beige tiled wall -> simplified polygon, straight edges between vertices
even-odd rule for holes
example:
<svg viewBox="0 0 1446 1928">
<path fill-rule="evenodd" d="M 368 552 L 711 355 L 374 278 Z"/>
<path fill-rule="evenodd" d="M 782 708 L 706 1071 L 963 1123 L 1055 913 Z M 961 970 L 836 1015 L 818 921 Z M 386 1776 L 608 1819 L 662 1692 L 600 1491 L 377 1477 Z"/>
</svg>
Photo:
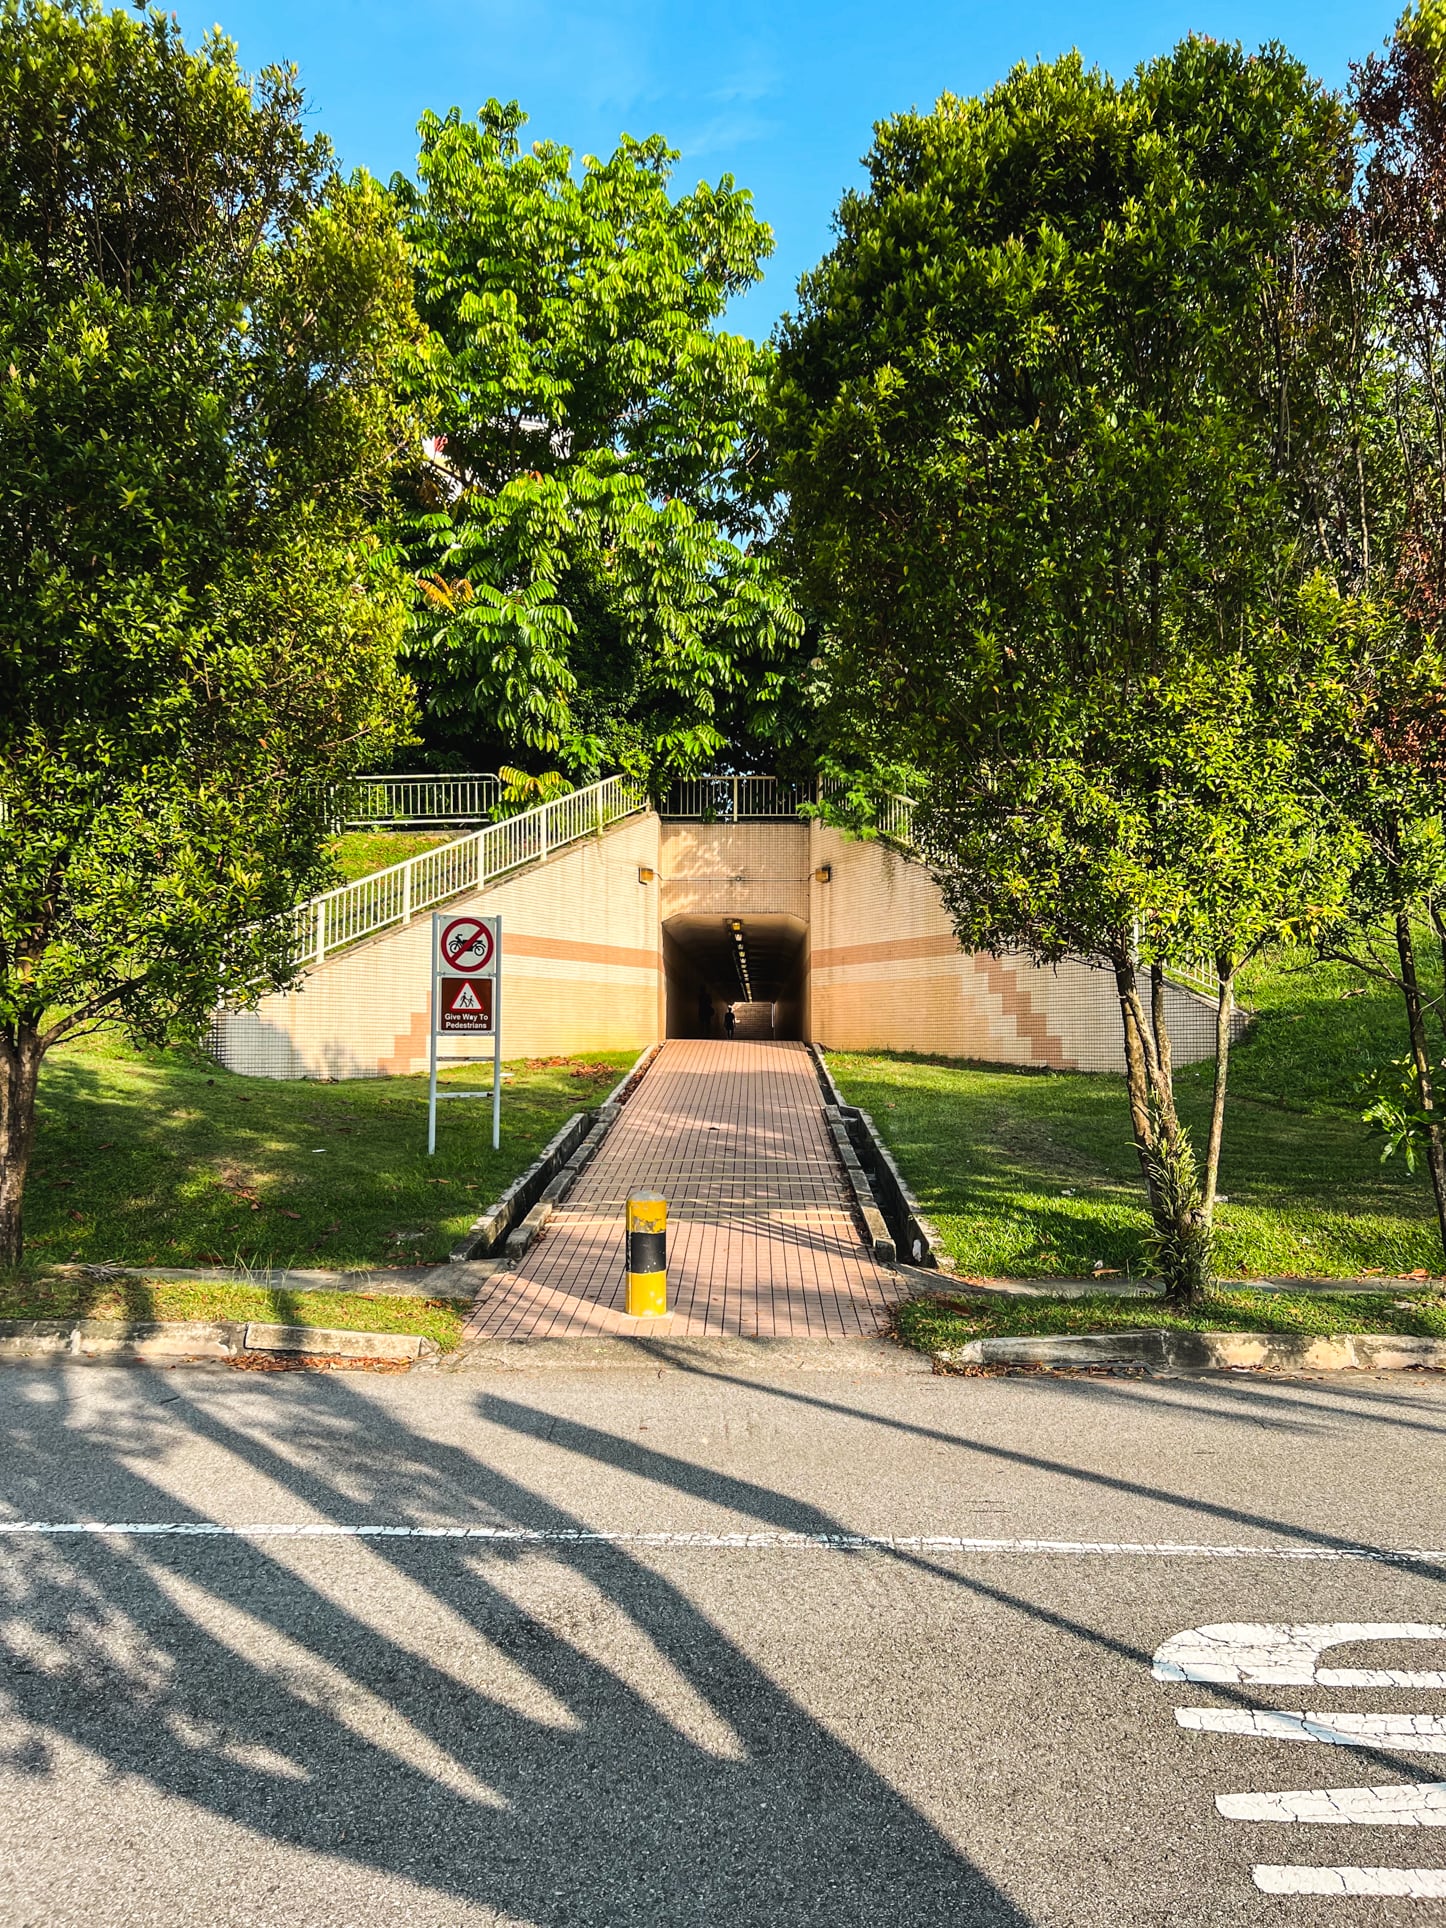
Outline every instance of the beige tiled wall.
<svg viewBox="0 0 1446 1928">
<path fill-rule="evenodd" d="M 778 914 L 808 918 L 812 826 L 795 822 L 713 825 L 667 822 L 661 828 L 662 916 L 716 914 L 721 917 Z"/>
<path fill-rule="evenodd" d="M 448 909 L 478 908 L 504 917 L 503 1051 L 509 1057 L 642 1047 L 666 1030 L 662 925 L 667 916 L 786 916 L 807 922 L 808 948 L 787 1016 L 805 1035 L 836 1049 L 892 1049 L 1064 1069 L 1115 1070 L 1122 1064 L 1119 1014 L 1111 977 L 1072 960 L 1054 969 L 960 952 L 930 873 L 880 842 L 859 842 L 821 824 L 664 825 L 651 815 L 627 822 Z M 266 998 L 256 1013 L 222 1013 L 214 1030 L 217 1055 L 235 1070 L 277 1077 L 364 1077 L 426 1070 L 430 916 L 330 958 L 294 992 Z M 1213 1048 L 1214 1006 L 1172 987 L 1170 1013 L 1177 1062 L 1207 1057 Z"/>
<path fill-rule="evenodd" d="M 632 819 L 477 894 L 448 901 L 448 913 L 477 909 L 503 918 L 502 1049 L 507 1058 L 641 1047 L 659 1035 L 662 988 L 659 900 L 659 821 L 651 815 Z M 257 1011 L 219 1014 L 213 1035 L 216 1054 L 235 1071 L 282 1078 L 352 1078 L 427 1070 L 431 916 L 429 912 L 329 959 L 293 992 L 266 997 Z M 639 882 L 639 869 L 653 871 L 653 882 Z M 456 1039 L 441 1045 L 443 1052 L 460 1048 Z"/>
<path fill-rule="evenodd" d="M 997 958 L 960 952 L 931 873 L 879 841 L 863 842 L 816 823 L 810 829 L 810 1021 L 812 1038 L 836 1049 L 894 1049 L 1063 1069 L 1118 1070 L 1123 1063 L 1119 1009 L 1112 976 L 1076 961 L 1041 969 L 1018 957 Z M 1182 989 L 1169 987 L 1169 1019 L 1178 1063 L 1210 1056 L 1214 1041 L 1214 1006 Z M 827 865 L 830 881 L 818 883 L 813 874 Z"/>
</svg>

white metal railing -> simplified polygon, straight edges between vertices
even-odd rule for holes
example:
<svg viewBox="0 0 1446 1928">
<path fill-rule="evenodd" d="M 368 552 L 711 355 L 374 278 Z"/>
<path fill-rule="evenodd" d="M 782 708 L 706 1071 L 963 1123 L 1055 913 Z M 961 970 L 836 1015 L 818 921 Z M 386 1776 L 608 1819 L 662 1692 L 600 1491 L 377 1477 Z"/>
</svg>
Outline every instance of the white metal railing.
<svg viewBox="0 0 1446 1928">
<path fill-rule="evenodd" d="M 796 817 L 800 806 L 817 801 L 817 783 L 789 783 L 772 776 L 711 776 L 674 782 L 664 802 L 661 814 L 665 817 L 716 822 L 737 822 L 751 820 L 784 820 Z"/>
<path fill-rule="evenodd" d="M 1202 959 L 1192 959 L 1180 964 L 1170 964 L 1165 967 L 1165 974 L 1171 981 L 1213 1001 L 1219 1001 L 1220 982 L 1217 970 L 1212 962 Z"/>
<path fill-rule="evenodd" d="M 663 817 L 726 823 L 731 822 L 793 819 L 803 807 L 824 801 L 840 787 L 827 781 L 790 782 L 771 776 L 712 776 L 674 782 L 660 810 Z M 902 844 L 912 845 L 913 801 L 902 796 L 886 796 L 878 801 L 875 820 L 879 833 Z"/>
<path fill-rule="evenodd" d="M 913 800 L 906 797 L 894 795 L 883 798 L 878 805 L 876 820 L 878 832 L 892 841 L 913 849 Z"/>
<path fill-rule="evenodd" d="M 483 828 L 304 902 L 292 913 L 296 960 L 319 963 L 329 954 L 391 926 L 407 924 L 412 917 L 464 891 L 472 890 L 649 807 L 646 789 L 628 778 L 612 777 Z"/>
<path fill-rule="evenodd" d="M 331 821 L 344 828 L 404 825 L 423 827 L 489 822 L 497 815 L 501 797 L 501 781 L 495 774 L 474 772 L 451 775 L 378 775 L 351 779 L 333 786 L 329 793 Z"/>
</svg>

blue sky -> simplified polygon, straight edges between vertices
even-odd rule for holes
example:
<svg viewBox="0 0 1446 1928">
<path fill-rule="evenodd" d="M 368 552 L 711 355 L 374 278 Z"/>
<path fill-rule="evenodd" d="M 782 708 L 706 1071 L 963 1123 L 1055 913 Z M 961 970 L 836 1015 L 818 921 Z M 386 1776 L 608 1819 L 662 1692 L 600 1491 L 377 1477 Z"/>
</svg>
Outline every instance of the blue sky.
<svg viewBox="0 0 1446 1928">
<path fill-rule="evenodd" d="M 749 189 L 778 242 L 765 282 L 733 310 L 732 323 L 762 337 L 791 300 L 797 277 L 829 247 L 831 214 L 844 188 L 857 182 L 874 120 L 931 101 L 942 91 L 981 92 L 1018 62 L 1078 47 L 1089 61 L 1119 75 L 1192 30 L 1252 44 L 1279 38 L 1331 85 L 1345 81 L 1350 60 L 1380 45 L 1403 0 L 1256 0 L 1199 0 L 1062 6 L 1039 0 L 859 4 L 859 0 L 740 0 L 663 5 L 637 0 L 405 0 L 188 0 L 174 9 L 189 40 L 217 21 L 236 41 L 248 67 L 286 58 L 299 64 L 316 124 L 329 132 L 345 165 L 365 165 L 383 178 L 413 162 L 415 124 L 424 107 L 476 109 L 488 95 L 519 99 L 532 118 L 531 132 L 588 152 L 609 152 L 619 133 L 662 132 L 683 153 L 676 180 L 685 185 L 729 171 Z"/>
</svg>

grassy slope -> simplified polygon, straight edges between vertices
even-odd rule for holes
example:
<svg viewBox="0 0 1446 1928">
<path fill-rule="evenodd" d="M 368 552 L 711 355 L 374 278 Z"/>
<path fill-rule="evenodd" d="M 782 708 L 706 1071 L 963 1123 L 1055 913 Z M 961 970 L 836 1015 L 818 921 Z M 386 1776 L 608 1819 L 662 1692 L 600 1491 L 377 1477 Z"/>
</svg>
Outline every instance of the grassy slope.
<svg viewBox="0 0 1446 1928">
<path fill-rule="evenodd" d="M 440 1112 L 437 1155 L 426 1156 L 426 1078 L 407 1077 L 328 1084 L 240 1078 L 189 1048 L 137 1053 L 114 1041 L 94 1039 L 53 1053 L 42 1074 L 38 1147 L 26 1198 L 27 1263 L 78 1260 L 171 1266 L 204 1262 L 264 1267 L 393 1264 L 441 1261 L 484 1206 L 533 1159 L 568 1115 L 598 1101 L 630 1063 L 630 1053 L 602 1053 L 583 1062 L 552 1060 L 513 1066 L 514 1080 L 503 1089 L 501 1152 L 490 1149 L 490 1103 L 451 1102 Z M 475 1084 L 478 1071 L 445 1072 L 443 1082 Z"/>
<path fill-rule="evenodd" d="M 380 830 L 348 832 L 336 837 L 329 846 L 330 854 L 337 867 L 339 881 L 347 883 L 454 840 L 455 833 L 449 831 L 431 832 L 405 832 Z"/>
<path fill-rule="evenodd" d="M 1379 1150 L 1360 1121 L 1362 1076 L 1402 1050 L 1400 1013 L 1393 996 L 1343 969 L 1287 955 L 1253 971 L 1243 993 L 1257 1014 L 1251 1033 L 1234 1054 L 1218 1223 L 1217 1260 L 1225 1276 L 1292 1274 L 1344 1277 L 1370 1272 L 1442 1271 L 1442 1256 L 1426 1179 L 1379 1162 Z M 838 1054 L 829 1061 L 846 1099 L 869 1110 L 963 1272 L 979 1276 L 1078 1276 L 1100 1263 L 1129 1277 L 1148 1273 L 1140 1180 L 1120 1078 L 1080 1074 L 1020 1073 L 939 1060 Z M 1203 1129 L 1212 1067 L 1183 1067 L 1178 1078 L 1182 1113 Z"/>
</svg>

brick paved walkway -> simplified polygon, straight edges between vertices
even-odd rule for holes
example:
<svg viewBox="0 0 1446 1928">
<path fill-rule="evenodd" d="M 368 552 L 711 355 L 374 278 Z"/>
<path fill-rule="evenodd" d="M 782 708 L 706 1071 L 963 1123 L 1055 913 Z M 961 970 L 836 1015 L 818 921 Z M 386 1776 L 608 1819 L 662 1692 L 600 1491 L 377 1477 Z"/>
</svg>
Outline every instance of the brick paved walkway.
<svg viewBox="0 0 1446 1928">
<path fill-rule="evenodd" d="M 480 1299 L 466 1330 L 467 1338 L 577 1337 L 620 1332 L 681 1336 L 722 1335 L 835 1338 L 875 1333 L 883 1324 L 898 1277 L 875 1263 L 853 1219 L 810 1053 L 797 1043 L 699 1040 L 667 1042 L 567 1201 L 514 1271 L 497 1275 Z M 626 1195 L 635 1188 L 656 1190 L 669 1200 L 669 1314 L 662 1319 L 634 1320 L 621 1310 L 625 1295 L 623 1218 Z"/>
</svg>

